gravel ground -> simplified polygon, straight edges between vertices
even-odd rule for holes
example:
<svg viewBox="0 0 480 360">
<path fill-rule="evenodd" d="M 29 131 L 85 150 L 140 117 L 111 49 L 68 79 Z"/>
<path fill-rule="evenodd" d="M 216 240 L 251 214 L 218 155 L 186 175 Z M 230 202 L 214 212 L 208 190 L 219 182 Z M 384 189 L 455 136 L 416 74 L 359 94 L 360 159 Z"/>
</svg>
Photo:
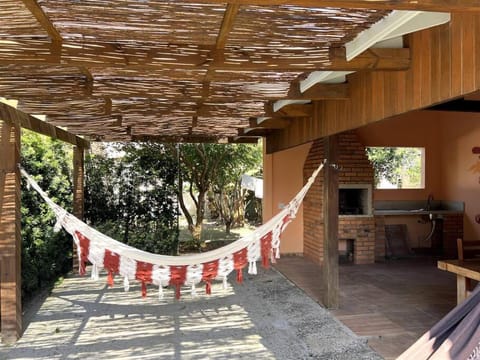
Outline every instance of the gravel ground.
<svg viewBox="0 0 480 360">
<path fill-rule="evenodd" d="M 181 301 L 174 300 L 172 289 L 164 289 L 165 299 L 158 300 L 158 291 L 151 285 L 147 299 L 141 299 L 139 286 L 131 286 L 130 292 L 124 293 L 120 278 L 116 279 L 116 286 L 112 289 L 106 288 L 104 281 L 95 282 L 87 278 L 72 276 L 56 287 L 33 317 L 23 337 L 13 346 L 0 346 L 0 359 L 286 359 L 383 359 L 366 345 L 365 340 L 358 337 L 338 321 L 332 315 L 276 271 L 261 269 L 258 276 L 246 276 L 244 284 L 237 284 L 230 279 L 231 286 L 225 291 L 219 283 L 213 284 L 211 297 L 204 295 L 204 288 L 197 287 L 198 296 L 192 299 L 188 288 L 183 288 Z"/>
</svg>

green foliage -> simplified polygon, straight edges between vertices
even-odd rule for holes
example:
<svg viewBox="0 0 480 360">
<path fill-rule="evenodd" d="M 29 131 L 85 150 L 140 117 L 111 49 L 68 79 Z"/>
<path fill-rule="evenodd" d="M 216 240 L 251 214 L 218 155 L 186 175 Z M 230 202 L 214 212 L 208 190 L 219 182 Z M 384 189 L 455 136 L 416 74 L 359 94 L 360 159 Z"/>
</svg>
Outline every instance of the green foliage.
<svg viewBox="0 0 480 360">
<path fill-rule="evenodd" d="M 72 265 L 72 238 L 64 231 L 56 233 L 52 230 L 55 223 L 55 217 L 46 204 L 34 190 L 28 190 L 25 182 L 22 178 L 21 214 L 22 234 L 22 293 L 25 299 L 29 297 L 39 290 L 51 284 L 61 275 L 69 271 Z M 72 202 L 72 188 L 70 177 L 71 154 L 69 147 L 58 141 L 27 131 L 23 131 L 22 140 L 22 157 L 21 162 L 24 169 L 36 179 L 41 187 L 46 190 L 55 202 L 70 211 Z"/>
<path fill-rule="evenodd" d="M 262 200 L 255 197 L 255 192 L 248 190 L 245 197 L 245 219 L 252 224 L 257 225 L 262 223 Z"/>
<path fill-rule="evenodd" d="M 200 243 L 201 235 L 201 226 L 204 219 L 204 213 L 207 194 L 210 190 L 212 200 L 217 212 L 225 223 L 227 234 L 231 226 L 243 223 L 244 215 L 244 200 L 245 194 L 240 187 L 240 178 L 243 173 L 253 173 L 261 170 L 262 152 L 260 147 L 242 144 L 235 145 L 215 144 L 180 144 L 179 149 L 179 155 L 181 162 L 181 181 L 186 187 L 196 207 L 195 214 L 189 214 L 182 196 L 179 200 L 194 240 Z"/>
<path fill-rule="evenodd" d="M 375 182 L 377 187 L 383 179 L 394 185 L 398 188 L 418 188 L 422 186 L 422 155 L 421 150 L 417 148 L 399 147 L 370 147 L 366 149 L 369 160 L 373 163 L 375 171 Z"/>
<path fill-rule="evenodd" d="M 255 175 L 261 172 L 262 160 L 262 152 L 260 147 L 244 144 L 236 144 L 225 147 L 225 153 L 224 160 L 217 177 L 213 179 L 212 188 L 214 195 L 214 203 L 226 227 L 227 234 L 229 233 L 230 227 L 243 225 L 245 217 L 245 201 L 248 195 L 246 190 L 241 189 L 241 178 L 242 174 L 247 174 Z"/>
<path fill-rule="evenodd" d="M 178 245 L 177 207 L 176 200 L 178 187 L 176 181 L 178 171 L 176 159 L 162 144 L 144 143 L 140 144 L 117 145 L 113 151 L 124 155 L 114 158 L 107 155 L 112 149 L 87 157 L 86 166 L 85 215 L 87 221 L 101 231 L 112 237 L 143 250 L 155 253 L 170 254 L 176 254 Z"/>
</svg>

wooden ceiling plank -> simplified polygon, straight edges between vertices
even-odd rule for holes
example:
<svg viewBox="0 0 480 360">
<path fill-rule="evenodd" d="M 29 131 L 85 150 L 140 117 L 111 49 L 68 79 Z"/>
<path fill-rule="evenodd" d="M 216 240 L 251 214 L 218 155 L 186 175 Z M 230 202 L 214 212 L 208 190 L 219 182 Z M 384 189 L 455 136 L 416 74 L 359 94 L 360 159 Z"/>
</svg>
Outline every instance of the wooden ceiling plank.
<svg viewBox="0 0 480 360">
<path fill-rule="evenodd" d="M 16 109 L 15 108 L 4 103 L 0 103 L 0 119 L 8 122 L 17 124 L 21 127 L 55 139 L 57 139 L 85 149 L 90 148 L 90 143 L 86 140 L 60 128 L 54 126 Z"/>
<path fill-rule="evenodd" d="M 230 4 L 247 5 L 270 6 L 284 5 L 287 4 L 292 6 L 311 7 L 317 8 L 330 7 L 361 9 L 394 10 L 414 10 L 427 11 L 450 12 L 480 12 L 480 2 L 469 0 L 373 0 L 288 0 L 229 0 Z M 224 3 L 224 0 L 196 0 L 197 3 L 204 3 L 215 4 Z"/>
</svg>

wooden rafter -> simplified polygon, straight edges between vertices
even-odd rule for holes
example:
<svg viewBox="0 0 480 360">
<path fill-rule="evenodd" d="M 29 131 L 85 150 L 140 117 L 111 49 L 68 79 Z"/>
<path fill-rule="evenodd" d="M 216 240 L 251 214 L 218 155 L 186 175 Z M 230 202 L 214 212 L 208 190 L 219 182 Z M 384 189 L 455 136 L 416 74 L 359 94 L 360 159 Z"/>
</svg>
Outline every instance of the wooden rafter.
<svg viewBox="0 0 480 360">
<path fill-rule="evenodd" d="M 329 68 L 320 69 L 323 70 L 348 71 L 375 70 L 406 70 L 410 67 L 411 53 L 409 48 L 371 48 L 363 52 L 350 61 L 346 61 L 346 51 L 344 47 L 330 48 L 330 58 L 332 62 L 332 66 Z"/>
<path fill-rule="evenodd" d="M 209 136 L 187 135 L 174 136 L 156 135 L 131 135 L 132 141 L 147 142 L 151 142 L 174 143 L 184 142 L 193 143 L 214 143 L 219 142 L 219 138 L 215 136 Z M 229 141 L 226 138 L 225 141 Z"/>
<path fill-rule="evenodd" d="M 222 61 L 218 59 L 223 58 L 223 54 L 221 54 L 227 42 L 229 34 L 233 28 L 235 20 L 239 7 L 239 5 L 231 4 L 227 4 L 227 5 L 216 41 L 215 48 L 213 52 L 213 62 Z M 190 131 L 197 126 L 197 116 L 201 115 L 203 104 L 209 96 L 210 92 L 210 85 L 215 73 L 215 69 L 210 65 L 204 78 L 202 92 L 202 99 L 198 103 L 198 108 L 197 115 L 192 118 L 192 124 Z"/>
<path fill-rule="evenodd" d="M 249 126 L 251 128 L 262 128 L 279 129 L 283 129 L 287 127 L 291 124 L 292 119 L 290 118 L 268 118 L 261 121 L 260 121 L 256 118 L 254 119 L 250 119 Z"/>
<path fill-rule="evenodd" d="M 57 58 L 61 55 L 60 53 L 63 40 L 61 35 L 52 23 L 43 10 L 38 4 L 36 0 L 22 0 L 23 3 L 34 16 L 48 34 L 52 40 L 52 48 L 53 56 Z"/>
<path fill-rule="evenodd" d="M 259 139 L 262 137 L 260 136 L 247 136 L 249 137 L 243 136 L 237 136 L 235 137 L 229 137 L 228 140 L 229 143 L 240 143 L 253 144 L 257 144 Z"/>
<path fill-rule="evenodd" d="M 337 99 L 335 100 L 348 99 L 349 97 L 349 86 L 347 83 L 341 84 L 325 84 L 319 83 L 308 89 L 307 91 L 303 92 L 300 91 L 300 84 L 294 81 L 288 94 L 288 99 L 297 100 L 320 100 Z"/>
<path fill-rule="evenodd" d="M 266 117 L 311 117 L 313 113 L 313 109 L 311 104 L 296 104 L 288 105 L 283 107 L 279 110 L 275 112 L 273 108 L 273 102 L 267 102 L 264 109 Z"/>
<path fill-rule="evenodd" d="M 346 61 L 344 48 L 333 48 L 330 52 L 330 58 L 316 58 L 314 53 L 310 55 L 304 51 L 290 51 L 284 54 L 280 51 L 276 56 L 244 53 L 233 53 L 229 50 L 211 50 L 214 55 L 210 60 L 207 55 L 198 55 L 181 56 L 168 49 L 151 49 L 156 52 L 163 52 L 163 61 L 153 62 L 143 58 L 144 52 L 129 55 L 121 53 L 118 49 L 111 52 L 103 49 L 112 46 L 107 44 L 91 44 L 92 47 L 98 45 L 95 57 L 91 56 L 85 57 L 82 48 L 63 48 L 61 58 L 53 56 L 46 58 L 41 58 L 33 54 L 22 56 L 18 59 L 0 55 L 0 65 L 16 64 L 32 65 L 45 64 L 87 67 L 93 71 L 114 68 L 135 71 L 151 71 L 169 69 L 179 70 L 171 75 L 180 74 L 182 69 L 198 69 L 226 71 L 307 71 L 322 70 L 345 71 L 378 70 L 404 70 L 410 67 L 410 49 L 371 49 L 366 51 L 350 61 Z"/>
<path fill-rule="evenodd" d="M 249 127 L 249 119 L 267 116 L 274 119 L 258 124 L 259 132 L 282 128 L 285 122 L 273 120 L 311 117 L 311 100 L 343 100 L 349 98 L 349 84 L 321 84 L 307 90 L 298 86 L 311 72 L 338 71 L 404 70 L 410 67 L 410 51 L 406 49 L 384 49 L 365 52 L 347 63 L 342 48 L 360 33 L 388 16 L 390 11 L 318 7 L 307 9 L 284 2 L 279 6 L 267 1 L 261 6 L 242 5 L 242 1 L 222 2 L 214 0 L 167 2 L 125 0 L 120 7 L 114 0 L 104 0 L 100 8 L 89 2 L 23 0 L 19 7 L 16 0 L 4 0 L 0 8 L 7 14 L 16 14 L 16 19 L 0 19 L 0 25 L 7 30 L 1 34 L 0 55 L 0 94 L 19 100 L 19 109 L 32 114 L 45 114 L 51 124 L 67 127 L 70 132 L 95 139 L 126 141 L 140 137 L 160 134 L 169 138 L 185 136 L 202 139 L 236 137 L 238 130 Z M 340 49 L 329 52 L 332 46 Z"/>
<path fill-rule="evenodd" d="M 276 130 L 272 129 L 274 128 L 243 128 L 238 130 L 239 137 L 240 136 L 247 136 L 264 137 L 269 135 Z"/>
<path fill-rule="evenodd" d="M 336 7 L 341 8 L 364 9 L 403 10 L 416 10 L 427 11 L 450 12 L 465 12 L 480 11 L 480 2 L 469 0 L 379 0 L 290 0 L 230 0 L 229 3 L 243 5 L 273 6 L 289 4 L 293 6 L 310 7 L 316 8 L 323 7 Z M 224 2 L 221 0 L 198 0 L 197 3 L 209 3 L 213 4 Z"/>
<path fill-rule="evenodd" d="M 227 6 L 219 33 L 217 37 L 216 44 L 216 49 L 224 49 L 228 39 L 228 37 L 233 28 L 236 16 L 239 9 L 239 4 L 230 4 L 230 2 Z"/>
<path fill-rule="evenodd" d="M 60 128 L 56 127 L 30 115 L 16 109 L 15 108 L 4 103 L 0 103 L 0 119 L 12 123 L 16 124 L 26 129 L 31 130 L 40 134 L 48 136 L 54 139 L 58 139 L 76 146 L 86 149 L 90 148 L 90 143 L 86 140 Z"/>
<path fill-rule="evenodd" d="M 85 92 L 87 96 L 91 96 L 93 92 L 94 79 L 89 69 L 85 67 L 80 67 L 79 69 L 85 77 Z"/>
</svg>

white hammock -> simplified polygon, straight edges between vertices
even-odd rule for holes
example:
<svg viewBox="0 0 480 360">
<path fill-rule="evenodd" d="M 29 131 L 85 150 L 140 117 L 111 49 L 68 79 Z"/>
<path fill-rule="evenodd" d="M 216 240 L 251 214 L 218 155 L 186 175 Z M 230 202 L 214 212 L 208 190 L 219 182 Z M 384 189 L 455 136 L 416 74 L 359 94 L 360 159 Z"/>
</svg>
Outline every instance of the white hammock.
<svg viewBox="0 0 480 360">
<path fill-rule="evenodd" d="M 218 249 L 198 254 L 179 256 L 168 256 L 149 253 L 124 244 L 101 233 L 80 220 L 52 201 L 31 176 L 21 169 L 21 173 L 26 179 L 29 185 L 35 189 L 53 210 L 57 220 L 55 227 L 58 231 L 62 227 L 71 234 L 77 247 L 81 274 L 85 274 L 85 264 L 87 260 L 92 264 L 92 279 L 98 279 L 100 269 L 104 268 L 108 273 L 109 284 L 113 286 L 113 276 L 118 273 L 124 277 L 124 287 L 127 292 L 130 280 L 136 279 L 142 283 L 142 294 L 146 297 L 146 285 L 152 283 L 159 286 L 159 298 L 163 297 L 162 286 L 173 285 L 177 287 L 177 299 L 180 295 L 180 287 L 185 284 L 191 286 L 192 295 L 195 295 L 195 285 L 202 281 L 206 283 L 207 293 L 210 294 L 210 282 L 214 279 L 222 279 L 226 288 L 227 277 L 232 270 L 237 270 L 237 280 L 242 282 L 242 269 L 248 265 L 248 274 L 257 274 L 256 263 L 260 258 L 265 267 L 269 267 L 269 261 L 275 262 L 275 258 L 279 258 L 280 236 L 290 221 L 294 218 L 303 199 L 323 166 L 323 162 L 314 172 L 300 191 L 278 214 L 246 236 Z"/>
</svg>

